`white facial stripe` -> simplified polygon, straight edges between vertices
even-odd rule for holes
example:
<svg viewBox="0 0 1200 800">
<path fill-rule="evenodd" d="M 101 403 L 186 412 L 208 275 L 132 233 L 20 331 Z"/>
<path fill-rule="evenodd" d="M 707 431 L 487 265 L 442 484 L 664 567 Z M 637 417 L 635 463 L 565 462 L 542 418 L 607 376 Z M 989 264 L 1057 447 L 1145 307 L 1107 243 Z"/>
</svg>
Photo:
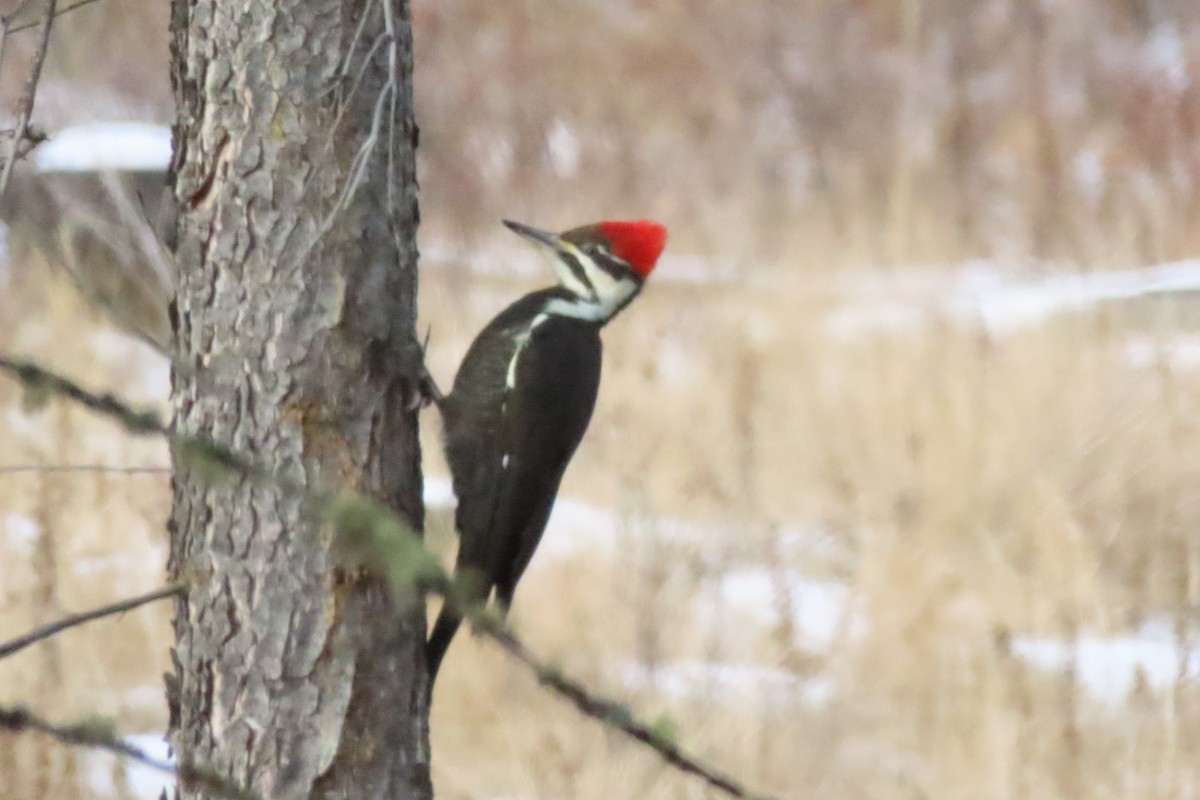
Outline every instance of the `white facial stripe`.
<svg viewBox="0 0 1200 800">
<path fill-rule="evenodd" d="M 563 253 L 577 263 L 579 269 L 574 269 L 559 253 L 547 246 L 543 250 L 551 258 L 552 266 L 562 287 L 575 296 L 571 300 L 556 298 L 548 303 L 544 312 L 535 319 L 530 331 L 549 314 L 595 322 L 603 322 L 612 317 L 638 290 L 638 285 L 633 278 L 614 275 L 597 263 L 595 259 L 570 242 L 562 241 L 561 246 Z M 508 386 L 512 386 L 515 379 L 516 360 L 524 344 L 522 341 L 509 366 Z"/>
<path fill-rule="evenodd" d="M 636 285 L 631 279 L 615 282 L 612 293 L 596 301 L 580 298 L 573 300 L 557 298 L 551 300 L 547 303 L 545 313 L 595 322 L 604 321 L 612 317 L 618 308 L 632 295 L 636 292 Z"/>
<path fill-rule="evenodd" d="M 583 270 L 586 279 L 592 290 L 593 295 L 602 297 L 604 286 L 613 284 L 613 277 L 597 264 L 594 259 L 569 242 L 563 242 L 564 249 L 575 258 Z"/>
<path fill-rule="evenodd" d="M 581 281 L 568 265 L 558 256 L 557 251 L 547 245 L 543 247 L 543 252 L 550 261 L 552 268 L 562 285 L 574 294 L 580 296 L 587 296 L 592 294 L 590 287 Z"/>
</svg>

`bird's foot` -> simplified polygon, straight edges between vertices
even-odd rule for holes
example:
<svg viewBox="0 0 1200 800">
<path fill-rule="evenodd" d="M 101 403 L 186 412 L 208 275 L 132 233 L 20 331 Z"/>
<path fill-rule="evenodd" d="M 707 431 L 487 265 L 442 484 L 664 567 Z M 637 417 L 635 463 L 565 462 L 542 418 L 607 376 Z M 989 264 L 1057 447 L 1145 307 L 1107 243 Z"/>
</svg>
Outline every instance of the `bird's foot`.
<svg viewBox="0 0 1200 800">
<path fill-rule="evenodd" d="M 411 379 L 405 382 L 403 390 L 403 404 L 406 411 L 418 411 L 431 405 L 436 405 L 440 407 L 445 398 L 436 383 L 426 364 L 425 355 L 429 344 L 430 331 L 427 331 L 424 342 L 420 344 Z"/>
</svg>

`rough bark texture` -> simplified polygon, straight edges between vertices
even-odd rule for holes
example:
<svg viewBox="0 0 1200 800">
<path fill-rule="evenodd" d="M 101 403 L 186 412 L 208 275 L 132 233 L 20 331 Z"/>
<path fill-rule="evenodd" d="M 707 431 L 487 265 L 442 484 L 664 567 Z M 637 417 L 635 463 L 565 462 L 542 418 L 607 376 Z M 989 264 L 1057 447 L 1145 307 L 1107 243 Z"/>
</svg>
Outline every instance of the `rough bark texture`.
<svg viewBox="0 0 1200 800">
<path fill-rule="evenodd" d="M 360 489 L 391 504 L 419 530 L 423 522 L 416 417 L 400 407 L 413 356 L 416 285 L 415 127 L 411 99 L 411 39 L 407 0 L 172 0 L 173 78 L 178 110 L 174 163 L 179 284 L 173 319 L 178 360 L 174 376 L 175 425 L 182 433 L 210 435 L 294 481 Z M 380 583 L 337 571 L 329 552 L 330 532 L 294 497 L 233 478 L 210 482 L 198 466 L 181 459 L 176 466 L 170 571 L 203 576 L 177 608 L 170 740 L 178 758 L 209 767 L 265 798 L 425 798 L 431 796 L 422 648 L 425 624 L 421 607 L 397 615 Z M 182 797 L 206 796 L 194 787 L 182 787 Z"/>
</svg>

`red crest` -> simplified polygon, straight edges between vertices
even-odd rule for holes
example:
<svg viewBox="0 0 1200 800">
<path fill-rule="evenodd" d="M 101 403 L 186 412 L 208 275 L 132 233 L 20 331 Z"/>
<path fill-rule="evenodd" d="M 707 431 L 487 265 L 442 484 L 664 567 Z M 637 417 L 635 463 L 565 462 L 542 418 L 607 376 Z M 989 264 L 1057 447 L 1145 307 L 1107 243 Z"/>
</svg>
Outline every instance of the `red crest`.
<svg viewBox="0 0 1200 800">
<path fill-rule="evenodd" d="M 664 225 L 648 220 L 638 221 L 607 221 L 600 223 L 599 228 L 608 239 L 615 255 L 625 261 L 645 280 L 653 270 L 667 242 L 667 231 Z"/>
</svg>

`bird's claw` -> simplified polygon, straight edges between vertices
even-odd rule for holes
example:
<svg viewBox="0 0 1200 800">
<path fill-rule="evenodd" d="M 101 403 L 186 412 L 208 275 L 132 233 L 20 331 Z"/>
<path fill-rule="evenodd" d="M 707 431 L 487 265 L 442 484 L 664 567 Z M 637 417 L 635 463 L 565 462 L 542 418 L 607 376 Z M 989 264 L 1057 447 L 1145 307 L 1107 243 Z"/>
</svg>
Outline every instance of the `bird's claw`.
<svg viewBox="0 0 1200 800">
<path fill-rule="evenodd" d="M 436 383 L 425 362 L 425 355 L 427 351 L 431 331 L 427 330 L 425 340 L 420 346 L 415 372 L 415 378 L 406 389 L 404 405 L 406 412 L 419 411 L 431 405 L 441 405 L 445 398 Z"/>
<path fill-rule="evenodd" d="M 431 405 L 441 405 L 445 398 L 430 373 L 422 364 L 421 373 L 412 386 L 405 401 L 405 411 L 419 411 Z"/>
</svg>

